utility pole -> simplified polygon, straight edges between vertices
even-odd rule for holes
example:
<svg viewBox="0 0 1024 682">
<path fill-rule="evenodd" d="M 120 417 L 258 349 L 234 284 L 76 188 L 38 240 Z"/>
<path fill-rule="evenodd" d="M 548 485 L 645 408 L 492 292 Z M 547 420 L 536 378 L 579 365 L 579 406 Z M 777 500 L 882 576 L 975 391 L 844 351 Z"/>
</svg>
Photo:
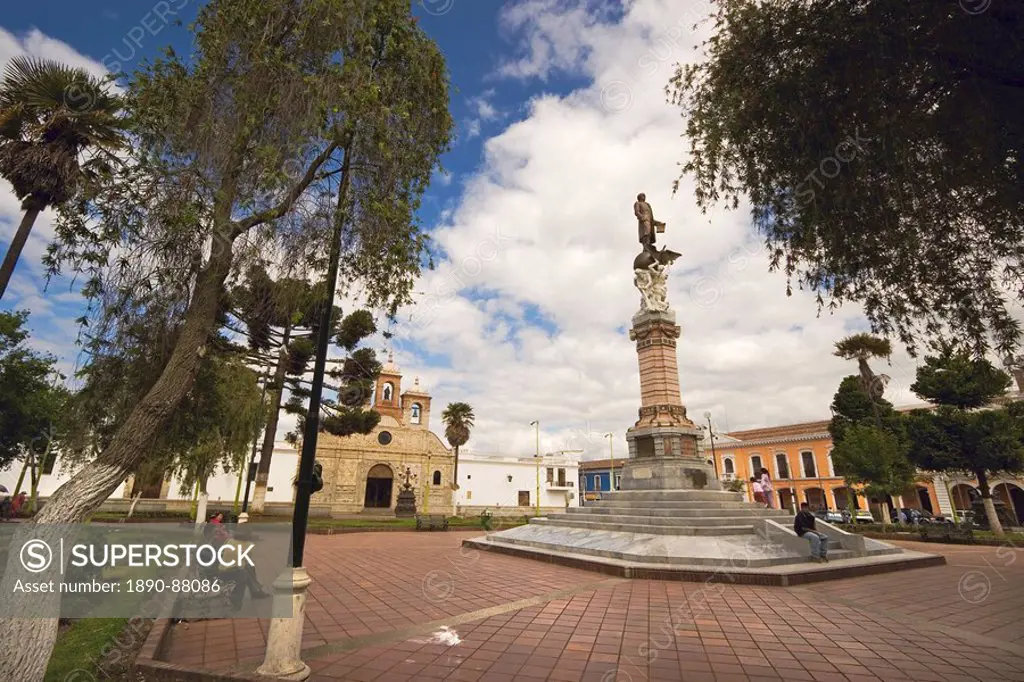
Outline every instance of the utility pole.
<svg viewBox="0 0 1024 682">
<path fill-rule="evenodd" d="M 717 459 L 714 442 L 714 434 L 711 420 L 712 416 L 709 411 L 704 413 L 704 415 L 708 423 L 708 430 L 712 453 L 712 462 L 716 479 L 719 479 L 719 475 L 717 465 Z"/>
<path fill-rule="evenodd" d="M 536 491 L 535 512 L 535 516 L 540 517 L 540 463 L 539 440 L 539 420 L 535 420 L 530 423 L 530 425 L 535 426 L 536 440 L 535 456 L 536 468 Z"/>
<path fill-rule="evenodd" d="M 605 437 L 609 439 L 610 453 L 610 490 L 615 492 L 616 488 L 615 484 L 614 461 L 614 453 L 613 448 L 614 434 L 610 432 L 605 434 Z"/>
</svg>

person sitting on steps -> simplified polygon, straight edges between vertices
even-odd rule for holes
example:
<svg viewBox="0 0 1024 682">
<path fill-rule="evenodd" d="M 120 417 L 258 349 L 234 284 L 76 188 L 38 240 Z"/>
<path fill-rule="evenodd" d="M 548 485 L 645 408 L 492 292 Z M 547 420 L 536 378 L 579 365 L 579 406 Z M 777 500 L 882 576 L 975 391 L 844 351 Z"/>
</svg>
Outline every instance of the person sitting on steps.
<svg viewBox="0 0 1024 682">
<path fill-rule="evenodd" d="M 818 563 L 827 563 L 828 537 L 815 531 L 815 517 L 809 510 L 809 504 L 805 502 L 800 504 L 800 512 L 796 515 L 794 523 L 794 530 L 798 536 L 809 539 L 810 545 L 811 561 Z"/>
</svg>

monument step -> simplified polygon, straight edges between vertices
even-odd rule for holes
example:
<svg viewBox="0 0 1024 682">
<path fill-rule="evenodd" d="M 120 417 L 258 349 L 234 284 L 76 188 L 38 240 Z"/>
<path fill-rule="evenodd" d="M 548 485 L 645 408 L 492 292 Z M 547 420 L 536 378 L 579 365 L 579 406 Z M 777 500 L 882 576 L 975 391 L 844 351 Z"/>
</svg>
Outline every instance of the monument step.
<svg viewBox="0 0 1024 682">
<path fill-rule="evenodd" d="M 782 510 L 770 510 L 754 507 L 729 506 L 694 510 L 682 508 L 670 508 L 650 506 L 637 506 L 593 507 L 588 505 L 587 507 L 577 508 L 570 507 L 568 513 L 575 515 L 607 515 L 614 516 L 623 515 L 642 516 L 654 518 L 697 518 L 711 516 L 746 516 L 751 519 L 762 518 L 772 518 L 782 523 L 788 524 L 792 516 Z"/>
<path fill-rule="evenodd" d="M 792 554 L 783 550 L 769 549 L 758 553 L 756 546 L 752 551 L 743 553 L 734 552 L 723 555 L 706 554 L 702 555 L 697 554 L 685 556 L 674 555 L 665 548 L 666 554 L 660 553 L 658 548 L 652 547 L 645 541 L 645 547 L 636 551 L 622 551 L 610 549 L 600 549 L 594 546 L 574 546 L 570 548 L 560 543 L 558 538 L 532 538 L 491 535 L 484 538 L 488 544 L 520 546 L 559 551 L 569 551 L 574 554 L 666 565 L 679 564 L 695 566 L 726 567 L 732 569 L 738 567 L 749 568 L 779 566 L 793 564 L 810 563 L 807 557 Z M 829 550 L 829 560 L 853 558 L 854 554 L 847 550 Z M 689 539 L 685 542 L 725 542 L 729 537 L 708 538 Z M 637 533 L 613 533 L 613 537 L 635 540 Z M 664 536 L 649 534 L 647 540 L 653 541 Z M 579 529 L 585 533 L 590 529 Z M 558 529 L 548 526 L 553 531 Z"/>
<path fill-rule="evenodd" d="M 735 501 L 743 501 L 743 494 L 726 491 L 706 490 L 679 489 L 677 490 L 625 490 L 601 492 L 602 500 L 657 501 L 677 501 L 682 502 L 695 501 L 705 501 L 709 502 L 720 501 L 724 502 Z"/>
<path fill-rule="evenodd" d="M 668 516 L 654 516 L 634 513 L 614 514 L 599 514 L 573 513 L 554 513 L 545 515 L 546 518 L 573 521 L 609 522 L 658 526 L 705 526 L 728 525 L 748 525 L 752 527 L 756 522 L 765 516 L 740 513 L 727 513 L 690 517 Z"/>
<path fill-rule="evenodd" d="M 717 536 L 754 534 L 753 524 L 740 524 L 732 525 L 724 524 L 709 526 L 686 525 L 653 525 L 646 523 L 631 523 L 615 519 L 603 520 L 555 518 L 539 518 L 530 521 L 539 525 L 554 526 L 592 530 L 601 530 L 632 533 L 659 535 L 690 536 Z"/>
<path fill-rule="evenodd" d="M 634 505 L 639 506 L 655 506 L 665 508 L 710 509 L 729 507 L 746 504 L 751 504 L 740 501 L 732 500 L 702 501 L 703 500 L 690 501 L 668 500 L 644 500 L 609 498 L 587 501 L 585 507 L 610 507 Z"/>
<path fill-rule="evenodd" d="M 582 507 L 569 507 L 579 513 L 589 513 L 588 510 L 598 513 L 626 513 L 630 510 L 642 510 L 641 513 L 647 513 L 647 510 L 659 510 L 682 516 L 697 516 L 725 512 L 748 513 L 753 512 L 774 517 L 793 517 L 789 510 L 779 509 L 767 509 L 762 505 L 739 502 L 668 502 L 633 501 L 625 501 L 603 502 L 593 501 Z"/>
</svg>

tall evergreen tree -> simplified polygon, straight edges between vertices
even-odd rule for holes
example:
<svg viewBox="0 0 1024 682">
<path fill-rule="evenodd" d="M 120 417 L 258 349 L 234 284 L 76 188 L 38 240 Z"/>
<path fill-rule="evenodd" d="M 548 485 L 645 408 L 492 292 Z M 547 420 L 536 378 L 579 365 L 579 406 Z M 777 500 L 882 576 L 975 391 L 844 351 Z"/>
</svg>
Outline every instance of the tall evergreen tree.
<svg viewBox="0 0 1024 682">
<path fill-rule="evenodd" d="M 908 415 L 907 426 L 910 443 L 910 458 L 922 469 L 952 473 L 970 472 L 977 479 L 988 525 L 999 537 L 1004 534 L 994 505 L 989 479 L 993 472 L 1024 472 L 1024 433 L 1018 413 L 1024 412 L 1024 407 L 1017 405 L 1004 409 L 992 405 L 1012 383 L 1010 377 L 983 358 L 972 357 L 969 352 L 945 344 L 937 355 L 926 357 L 911 388 L 920 397 L 936 406 L 934 410 L 916 410 Z"/>
</svg>

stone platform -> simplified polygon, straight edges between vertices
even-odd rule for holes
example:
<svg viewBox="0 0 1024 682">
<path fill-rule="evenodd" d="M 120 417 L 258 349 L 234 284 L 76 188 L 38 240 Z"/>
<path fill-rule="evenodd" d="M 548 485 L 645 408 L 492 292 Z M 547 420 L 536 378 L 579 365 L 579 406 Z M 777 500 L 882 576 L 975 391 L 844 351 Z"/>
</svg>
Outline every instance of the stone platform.
<svg viewBox="0 0 1024 682">
<path fill-rule="evenodd" d="M 530 524 L 467 540 L 466 546 L 630 577 L 704 581 L 715 576 L 737 583 L 788 585 L 945 563 L 942 557 L 909 551 L 843 531 L 818 519 L 816 529 L 830 537 L 829 564 L 811 563 L 809 543 L 792 531 L 792 516 L 787 510 L 771 510 L 744 501 L 739 493 L 711 490 L 635 490 L 604 493 L 598 502 L 532 520 Z"/>
</svg>

